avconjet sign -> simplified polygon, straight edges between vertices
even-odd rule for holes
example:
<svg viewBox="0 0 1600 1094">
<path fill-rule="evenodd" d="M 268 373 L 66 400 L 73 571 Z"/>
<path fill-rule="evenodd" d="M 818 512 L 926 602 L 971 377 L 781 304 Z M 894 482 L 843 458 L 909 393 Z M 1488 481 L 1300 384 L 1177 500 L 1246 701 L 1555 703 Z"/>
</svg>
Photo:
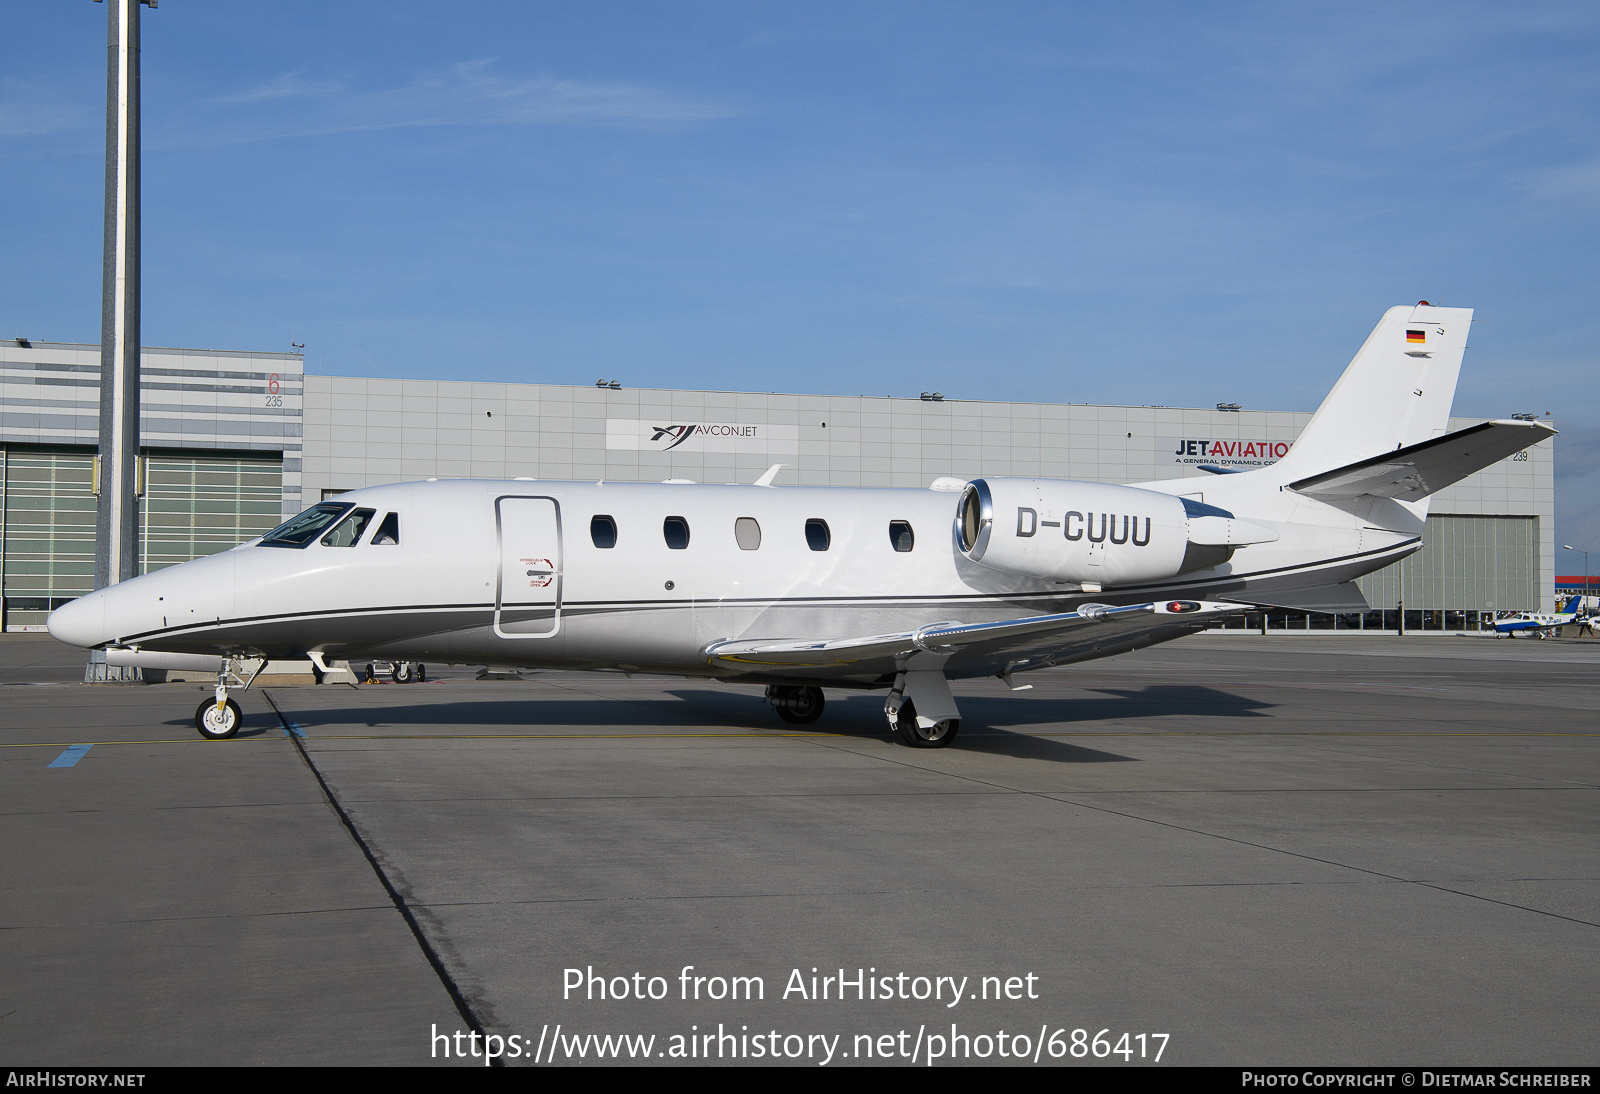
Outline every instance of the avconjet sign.
<svg viewBox="0 0 1600 1094">
<path fill-rule="evenodd" d="M 664 416 L 651 419 L 607 419 L 606 449 L 669 452 L 738 452 L 793 455 L 799 452 L 799 428 L 792 424 L 741 423 L 694 421 Z"/>
</svg>

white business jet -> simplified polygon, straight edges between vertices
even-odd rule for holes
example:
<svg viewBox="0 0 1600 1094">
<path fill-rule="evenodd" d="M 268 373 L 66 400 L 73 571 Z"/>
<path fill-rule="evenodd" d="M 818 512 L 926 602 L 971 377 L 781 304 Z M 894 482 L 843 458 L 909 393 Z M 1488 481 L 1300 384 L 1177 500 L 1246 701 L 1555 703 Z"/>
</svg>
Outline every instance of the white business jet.
<svg viewBox="0 0 1600 1094">
<path fill-rule="evenodd" d="M 234 659 L 375 659 L 649 673 L 765 684 L 767 700 L 788 723 L 811 723 L 823 712 L 823 688 L 887 689 L 886 719 L 912 747 L 948 746 L 960 725 L 948 680 L 993 675 L 1017 689 L 1017 673 L 1130 651 L 1189 634 L 1256 604 L 1339 612 L 1367 608 L 1351 581 L 1418 550 L 1430 494 L 1555 432 L 1539 422 L 1495 421 L 1445 433 L 1472 312 L 1423 304 L 1389 309 L 1293 447 L 1278 464 L 1246 472 L 1127 485 L 1023 478 L 940 480 L 930 489 L 818 488 L 731 485 L 434 480 L 357 490 L 314 506 L 257 541 L 99 590 L 54 611 L 48 623 L 55 637 L 129 665 L 182 653 Z M 227 671 L 195 717 L 203 736 L 230 737 L 242 721 Z"/>
</svg>

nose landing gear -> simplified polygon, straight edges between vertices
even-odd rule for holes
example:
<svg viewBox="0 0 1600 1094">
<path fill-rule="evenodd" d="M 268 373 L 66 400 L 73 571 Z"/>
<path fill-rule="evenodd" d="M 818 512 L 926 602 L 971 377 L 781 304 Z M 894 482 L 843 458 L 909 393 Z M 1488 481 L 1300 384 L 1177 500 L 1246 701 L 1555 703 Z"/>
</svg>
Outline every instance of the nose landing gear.
<svg viewBox="0 0 1600 1094">
<path fill-rule="evenodd" d="M 227 696 L 230 677 L 237 683 L 239 678 L 234 671 L 234 659 L 223 659 L 218 675 L 214 698 L 201 703 L 195 713 L 195 725 L 201 736 L 215 740 L 227 739 L 236 735 L 242 723 L 242 712 L 237 702 Z M 268 662 L 262 658 L 257 667 L 243 683 L 243 687 L 246 691 L 265 668 Z"/>
</svg>

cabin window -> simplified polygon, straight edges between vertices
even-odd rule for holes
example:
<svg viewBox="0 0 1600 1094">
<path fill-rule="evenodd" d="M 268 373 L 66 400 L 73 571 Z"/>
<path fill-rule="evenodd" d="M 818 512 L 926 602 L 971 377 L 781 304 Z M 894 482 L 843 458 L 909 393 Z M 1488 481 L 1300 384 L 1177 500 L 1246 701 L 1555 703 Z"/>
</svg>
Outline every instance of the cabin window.
<svg viewBox="0 0 1600 1094">
<path fill-rule="evenodd" d="M 665 518 L 663 526 L 663 534 L 668 548 L 676 550 L 682 550 L 688 547 L 690 539 L 690 530 L 687 520 L 680 516 L 670 516 Z"/>
<path fill-rule="evenodd" d="M 398 514 L 394 512 L 388 512 L 370 541 L 372 545 L 399 545 Z"/>
<path fill-rule="evenodd" d="M 736 519 L 735 532 L 737 545 L 742 550 L 751 551 L 759 549 L 761 541 L 761 531 L 758 521 L 754 518 L 742 517 Z"/>
<path fill-rule="evenodd" d="M 375 510 L 363 508 L 354 511 L 337 524 L 321 541 L 324 546 L 337 547 L 353 547 L 358 543 L 368 523 L 375 514 Z"/>
<path fill-rule="evenodd" d="M 348 503 L 326 502 L 308 509 L 264 536 L 260 545 L 265 546 L 293 548 L 304 548 L 309 542 L 351 508 Z"/>
<path fill-rule="evenodd" d="M 807 520 L 805 527 L 805 531 L 807 543 L 811 550 L 820 552 L 828 550 L 831 542 L 831 535 L 826 521 L 819 518 L 812 518 Z"/>
<path fill-rule="evenodd" d="M 908 521 L 891 521 L 889 525 L 889 537 L 894 550 L 901 553 L 908 553 L 912 551 L 914 546 L 914 532 Z"/>
<path fill-rule="evenodd" d="M 596 515 L 591 520 L 590 530 L 592 542 L 596 548 L 605 549 L 610 549 L 615 547 L 617 540 L 617 527 L 614 518 L 608 515 Z"/>
</svg>

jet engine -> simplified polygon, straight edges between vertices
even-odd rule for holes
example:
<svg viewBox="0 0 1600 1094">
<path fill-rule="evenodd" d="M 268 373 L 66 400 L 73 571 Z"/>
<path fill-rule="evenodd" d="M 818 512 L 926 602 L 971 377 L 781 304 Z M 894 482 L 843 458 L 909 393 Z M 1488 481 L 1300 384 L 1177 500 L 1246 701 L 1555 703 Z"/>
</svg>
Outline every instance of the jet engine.
<svg viewBox="0 0 1600 1094">
<path fill-rule="evenodd" d="M 1003 478 L 971 480 L 962 491 L 956 519 L 957 546 L 968 559 L 996 570 L 1057 581 L 1104 587 L 1163 580 L 1225 563 L 1239 546 L 1279 539 L 1277 532 L 1236 519 L 1228 511 L 1188 499 L 1133 487 L 1063 480 Z"/>
</svg>

